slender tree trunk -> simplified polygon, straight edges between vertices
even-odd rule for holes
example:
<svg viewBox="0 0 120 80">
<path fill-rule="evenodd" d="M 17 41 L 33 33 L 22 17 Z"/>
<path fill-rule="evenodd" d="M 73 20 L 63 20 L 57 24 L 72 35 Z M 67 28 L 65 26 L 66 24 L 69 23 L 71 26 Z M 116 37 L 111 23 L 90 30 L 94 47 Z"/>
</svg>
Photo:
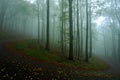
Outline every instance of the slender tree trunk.
<svg viewBox="0 0 120 80">
<path fill-rule="evenodd" d="M 55 41 L 55 35 L 54 37 L 55 31 L 55 17 L 53 17 L 53 46 Z"/>
<path fill-rule="evenodd" d="M 45 34 L 44 36 L 45 32 L 45 20 L 44 15 L 45 17 L 44 12 L 45 14 L 44 10 L 44 6 L 46 5 L 42 4 L 43 9 L 42 10 L 42 33 L 41 31 L 42 37 L 41 35 L 42 39 L 42 43 L 44 43 L 45 39 Z"/>
<path fill-rule="evenodd" d="M 44 42 L 44 26 L 45 28 L 44 21 L 44 15 L 43 17 L 44 14 L 42 10 L 42 30 L 41 35 L 42 33 L 41 39 L 42 37 L 42 42 Z"/>
<path fill-rule="evenodd" d="M 73 29 L 74 33 L 73 31 L 74 40 L 73 42 L 74 46 L 73 44 L 74 48 L 73 47 L 74 51 L 73 51 L 76 57 L 78 57 L 78 50 L 77 41 L 76 28 L 76 16 L 77 18 L 76 13 L 76 8 L 74 5 L 73 10 L 74 14 L 73 12 L 74 15 L 73 20 L 74 18 L 73 22 L 74 22 L 73 24 L 74 30 Z M 75 5 L 75 1 L 74 4 Z"/>
<path fill-rule="evenodd" d="M 64 22 L 64 43 L 63 41 L 64 45 L 64 53 L 66 53 L 67 49 L 67 41 L 66 36 L 67 38 L 66 32 L 67 28 L 66 30 L 66 24 Z"/>
<path fill-rule="evenodd" d="M 69 27 L 70 25 L 69 29 L 70 35 L 69 48 L 69 59 L 72 60 L 73 60 L 73 27 L 72 14 L 72 1 L 74 0 L 69 0 Z"/>
<path fill-rule="evenodd" d="M 88 62 L 89 62 L 88 55 L 88 30 L 89 32 L 88 24 L 89 20 L 88 22 L 88 0 L 86 0 L 86 48 L 85 61 Z"/>
<path fill-rule="evenodd" d="M 23 27 L 23 35 L 26 36 L 26 27 L 27 23 L 27 19 L 26 16 L 24 20 L 22 21 L 24 21 L 23 24 L 24 22 Z"/>
<path fill-rule="evenodd" d="M 61 37 L 61 53 L 64 53 L 64 28 L 63 30 L 64 25 L 63 12 L 64 12 L 63 8 L 64 10 L 63 6 L 64 4 L 63 0 L 62 1 L 62 24 Z"/>
<path fill-rule="evenodd" d="M 119 29 L 120 29 L 120 14 L 119 16 L 120 9 L 119 5 L 120 1 L 116 0 L 114 1 L 115 9 L 115 14 L 117 21 L 118 19 Z M 120 30 L 118 32 L 118 59 L 120 63 Z"/>
<path fill-rule="evenodd" d="M 49 50 L 49 13 L 50 15 L 49 10 L 49 0 L 47 0 L 47 24 L 46 37 L 46 49 Z"/>
<path fill-rule="evenodd" d="M 39 6 L 38 8 L 38 44 L 40 44 L 40 17 L 39 10 Z M 39 3 L 38 2 L 38 4 L 39 4 Z"/>
<path fill-rule="evenodd" d="M 80 34 L 79 21 L 79 4 L 78 0 L 77 1 L 77 44 L 76 44 L 78 47 L 77 46 L 78 50 L 77 48 L 78 52 L 77 50 L 78 54 L 78 61 L 80 57 L 81 46 L 80 48 Z"/>
<path fill-rule="evenodd" d="M 104 45 L 105 55 L 107 58 L 108 54 L 106 43 L 105 34 L 104 36 L 105 32 L 103 29 L 103 35 Z"/>
<path fill-rule="evenodd" d="M 113 50 L 112 51 L 112 55 L 113 59 L 116 59 L 116 51 L 115 38 L 115 33 L 114 28 L 111 28 L 112 34 L 112 46 Z"/>
<path fill-rule="evenodd" d="M 119 30 L 118 37 L 118 59 L 120 62 L 120 32 Z"/>
<path fill-rule="evenodd" d="M 90 3 L 89 12 L 89 20 L 90 24 L 89 22 L 90 32 L 90 53 L 89 57 L 92 57 L 92 32 L 91 19 L 91 12 L 92 14 L 91 9 L 91 5 Z M 90 1 L 91 3 L 91 0 Z"/>
<path fill-rule="evenodd" d="M 80 56 L 84 55 L 83 54 L 83 18 L 82 7 L 80 5 L 80 18 L 81 26 L 80 24 L 81 28 L 81 36 L 80 34 L 81 40 L 80 44 L 81 48 L 81 53 L 80 51 L 81 55 Z M 82 1 L 81 0 L 81 2 L 82 2 Z"/>
</svg>

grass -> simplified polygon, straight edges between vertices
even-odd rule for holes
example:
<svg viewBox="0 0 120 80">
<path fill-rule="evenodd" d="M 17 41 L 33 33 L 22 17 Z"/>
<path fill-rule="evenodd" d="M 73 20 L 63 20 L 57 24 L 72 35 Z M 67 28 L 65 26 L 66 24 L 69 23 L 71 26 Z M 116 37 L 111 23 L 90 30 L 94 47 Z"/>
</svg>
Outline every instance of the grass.
<svg viewBox="0 0 120 80">
<path fill-rule="evenodd" d="M 45 55 L 39 55 L 34 52 L 35 51 L 30 50 L 26 50 L 26 54 L 37 58 L 43 60 L 48 61 L 49 59 L 50 58 L 43 56 Z"/>
<path fill-rule="evenodd" d="M 13 48 L 15 48 L 18 52 L 21 51 L 25 53 L 25 55 L 28 55 L 38 59 L 51 62 L 55 62 L 56 64 L 60 64 L 66 66 L 78 69 L 87 70 L 104 70 L 108 68 L 110 67 L 105 63 L 105 62 L 101 60 L 96 58 L 97 57 L 93 57 L 91 58 L 89 63 L 87 63 L 83 60 L 78 61 L 80 60 L 71 61 L 66 58 L 67 57 L 62 57 L 64 56 L 57 53 L 47 51 L 43 48 L 38 45 L 36 40 L 31 40 L 29 41 L 24 41 L 13 43 L 12 42 Z"/>
<path fill-rule="evenodd" d="M 70 61 L 68 60 L 61 63 L 63 64 L 74 67 L 79 69 L 80 68 L 84 70 L 104 70 L 108 68 L 109 66 L 104 62 L 94 57 L 92 57 L 89 62 L 90 63 L 87 63 L 84 61 L 83 60 L 79 61 L 78 60 L 74 61 Z"/>
<path fill-rule="evenodd" d="M 59 60 L 62 58 L 56 55 L 57 54 L 50 53 L 43 48 L 38 45 L 33 39 L 32 41 L 30 41 L 19 43 L 15 43 L 14 46 L 16 50 L 25 52 L 26 54 L 34 57 L 40 59 L 47 61 L 49 60 L 56 61 L 54 60 Z M 34 44 L 33 45 L 33 43 L 34 43 Z"/>
</svg>

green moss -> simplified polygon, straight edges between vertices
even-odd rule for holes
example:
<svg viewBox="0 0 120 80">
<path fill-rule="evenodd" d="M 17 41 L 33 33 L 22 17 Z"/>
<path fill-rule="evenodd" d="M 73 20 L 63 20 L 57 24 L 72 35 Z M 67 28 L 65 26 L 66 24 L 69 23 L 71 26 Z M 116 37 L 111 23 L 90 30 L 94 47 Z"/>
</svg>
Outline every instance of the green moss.
<svg viewBox="0 0 120 80">
<path fill-rule="evenodd" d="M 15 46 L 16 50 L 24 50 L 26 48 L 24 46 L 20 44 L 16 44 Z"/>
<path fill-rule="evenodd" d="M 78 60 L 74 61 L 71 61 L 62 56 L 57 54 L 51 53 L 38 45 L 37 42 L 38 41 L 32 40 L 31 41 L 16 43 L 18 44 L 14 44 L 16 49 L 18 50 L 22 50 L 23 51 L 28 55 L 32 56 L 38 59 L 46 61 L 52 61 L 65 65 L 69 66 L 83 69 L 96 70 L 102 70 L 108 68 L 108 65 L 105 63 L 96 58 L 95 57 L 91 58 L 89 63 L 87 63 L 83 60 L 79 61 Z"/>
<path fill-rule="evenodd" d="M 26 50 L 26 54 L 34 57 L 42 60 L 48 61 L 50 59 L 45 56 L 36 54 L 34 51 L 30 50 Z"/>
<path fill-rule="evenodd" d="M 105 63 L 94 57 L 93 57 L 91 62 L 91 59 L 89 63 L 87 63 L 84 61 L 74 61 L 66 60 L 68 61 L 63 61 L 62 64 L 70 66 L 79 68 L 89 70 L 103 70 L 108 68 L 109 66 Z"/>
</svg>

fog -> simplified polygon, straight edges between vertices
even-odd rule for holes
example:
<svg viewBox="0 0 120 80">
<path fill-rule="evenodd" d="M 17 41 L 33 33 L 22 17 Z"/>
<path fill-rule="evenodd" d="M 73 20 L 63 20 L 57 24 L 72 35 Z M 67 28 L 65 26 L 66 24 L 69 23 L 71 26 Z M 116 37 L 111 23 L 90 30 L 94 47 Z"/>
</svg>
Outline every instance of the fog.
<svg viewBox="0 0 120 80">
<path fill-rule="evenodd" d="M 93 57 L 99 57 L 99 58 L 104 60 L 106 59 L 113 64 L 113 63 L 120 64 L 120 0 L 0 0 L 0 32 L 4 32 L 9 34 L 13 34 L 20 38 L 21 36 L 27 39 L 32 40 L 36 40 L 38 45 L 43 48 L 47 51 L 52 51 L 57 53 L 60 54 L 68 59 L 73 61 L 76 60 L 82 61 L 83 58 L 84 62 L 89 63 L 90 59 Z"/>
<path fill-rule="evenodd" d="M 86 9 L 87 7 L 85 6 L 86 4 L 85 0 L 81 2 L 80 0 L 77 7 L 77 0 L 74 0 L 72 5 L 73 5 L 72 15 L 73 19 L 72 21 L 73 23 L 73 47 L 74 51 L 76 50 L 75 47 L 79 42 L 80 47 L 77 49 L 82 48 L 83 50 L 82 54 L 87 49 L 85 48 L 86 44 L 85 40 L 87 39 L 86 36 L 87 29 L 86 28 L 86 24 L 88 24 L 88 45 L 86 46 L 92 45 L 92 48 L 88 47 L 88 49 L 92 49 L 92 53 L 96 54 L 100 54 L 110 56 L 118 59 L 118 61 L 120 56 L 119 52 L 120 48 L 119 41 L 120 32 L 119 28 L 120 24 L 120 17 L 119 13 L 120 11 L 119 0 L 114 1 L 108 0 L 96 0 L 88 1 L 88 23 L 86 22 L 87 20 L 86 13 L 87 15 Z M 39 39 L 40 43 L 44 43 L 45 44 L 47 37 L 46 39 L 47 29 L 47 9 L 46 0 L 0 0 L 0 29 L 7 32 L 20 34 L 29 37 L 36 39 Z M 49 43 L 51 47 L 56 46 L 60 49 L 61 45 L 61 37 L 63 42 L 63 47 L 66 47 L 66 52 L 70 51 L 69 50 L 69 34 L 70 36 L 69 27 L 69 6 L 68 1 L 54 0 L 50 0 L 49 7 L 49 39 Z M 77 16 L 79 20 L 77 23 Z M 91 42 L 90 37 L 92 37 L 92 41 Z M 77 38 L 79 35 L 79 39 Z M 89 33 L 92 32 L 92 34 Z M 91 27 L 91 32 L 90 30 Z"/>
</svg>

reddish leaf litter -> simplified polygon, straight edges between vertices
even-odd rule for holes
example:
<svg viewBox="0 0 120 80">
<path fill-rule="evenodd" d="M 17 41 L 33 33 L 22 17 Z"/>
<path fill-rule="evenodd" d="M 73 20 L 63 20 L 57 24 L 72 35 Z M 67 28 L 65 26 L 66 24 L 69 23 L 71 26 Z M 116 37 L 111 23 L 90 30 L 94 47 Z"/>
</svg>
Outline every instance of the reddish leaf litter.
<svg viewBox="0 0 120 80">
<path fill-rule="evenodd" d="M 4 48 L 3 44 L 0 44 L 0 80 L 120 80 L 119 75 L 117 74 L 112 74 L 106 73 L 102 71 L 92 71 L 80 70 L 74 69 L 71 67 L 64 66 L 60 64 L 52 63 L 40 60 L 37 59 L 31 56 L 25 55 L 23 51 L 19 51 L 19 52 L 13 48 L 9 46 L 11 44 L 7 43 Z"/>
</svg>

